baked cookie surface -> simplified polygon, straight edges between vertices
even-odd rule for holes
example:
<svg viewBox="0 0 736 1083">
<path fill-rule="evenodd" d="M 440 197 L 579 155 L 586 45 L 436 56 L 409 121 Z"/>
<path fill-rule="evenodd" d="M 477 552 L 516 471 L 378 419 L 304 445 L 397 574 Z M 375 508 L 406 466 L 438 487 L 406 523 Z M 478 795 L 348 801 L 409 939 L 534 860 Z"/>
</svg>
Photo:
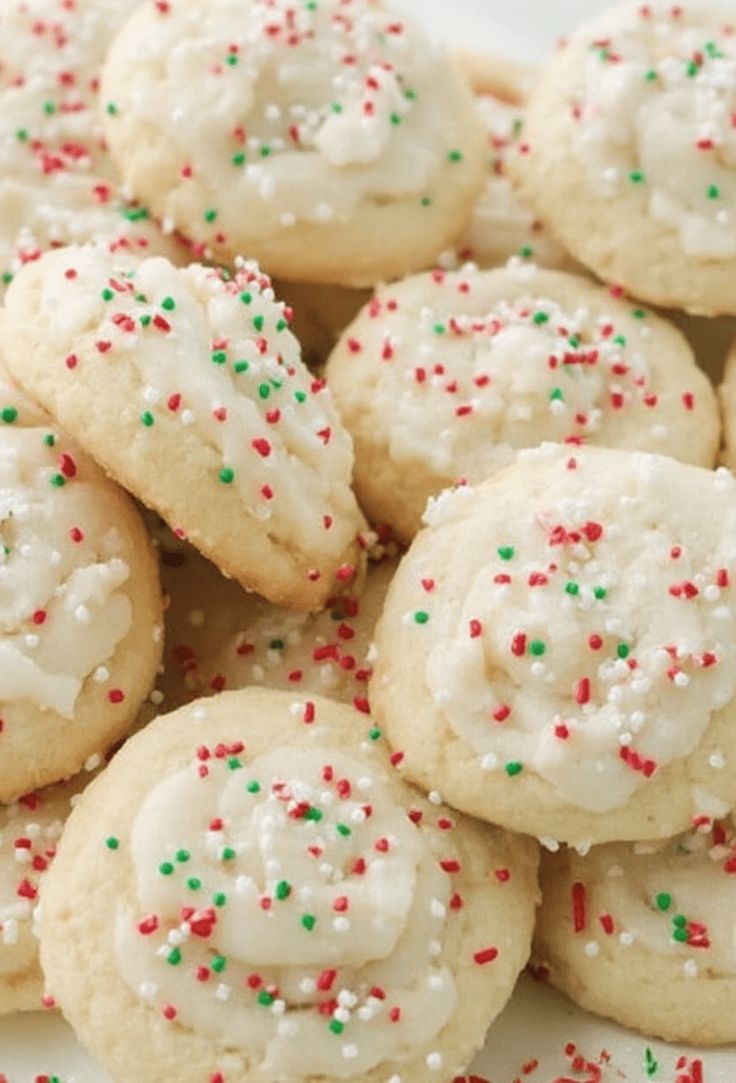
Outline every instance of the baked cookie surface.
<svg viewBox="0 0 736 1083">
<path fill-rule="evenodd" d="M 275 300 L 268 277 L 246 264 L 232 277 L 196 264 L 180 270 L 163 258 L 147 260 L 130 272 L 101 246 L 55 251 L 26 268 L 10 287 L 4 319 L 3 353 L 14 376 L 70 430 L 106 470 L 242 584 L 278 602 L 304 608 L 319 608 L 337 584 L 351 580 L 360 554 L 356 539 L 364 524 L 351 490 L 352 447 L 322 381 L 314 379 L 303 366 L 297 341 L 288 330 L 288 311 Z"/>
<path fill-rule="evenodd" d="M 154 4 L 142 5 L 113 43 L 104 71 L 102 91 L 109 145 L 131 190 L 161 217 L 170 219 L 208 255 L 227 262 L 240 254 L 259 260 L 268 273 L 292 280 L 354 286 L 370 285 L 426 266 L 457 237 L 483 180 L 483 134 L 469 86 L 449 58 L 432 46 L 415 23 L 380 3 L 330 0 L 296 9 L 286 0 L 266 4 L 250 0 L 178 0 L 163 11 Z"/>
<path fill-rule="evenodd" d="M 31 790 L 73 775 L 89 758 L 104 751 L 132 728 L 137 712 L 152 687 L 162 650 L 162 614 L 157 562 L 135 506 L 43 411 L 0 377 L 0 472 L 2 557 L 0 575 L 0 801 L 7 802 Z"/>
<path fill-rule="evenodd" d="M 734 198 L 736 132 L 730 120 L 736 109 L 736 53 L 733 13 L 728 7 L 709 3 L 674 5 L 667 0 L 647 4 L 629 3 L 611 9 L 580 28 L 547 66 L 530 98 L 525 136 L 527 152 L 511 163 L 523 191 L 545 223 L 572 254 L 601 278 L 621 285 L 633 295 L 648 302 L 707 315 L 727 315 L 736 312 L 732 283 L 736 262 L 736 205 Z"/>
<path fill-rule="evenodd" d="M 355 490 L 365 511 L 374 522 L 387 523 L 407 542 L 418 531 L 428 498 L 461 481 L 477 484 L 512 462 L 518 450 L 551 441 L 659 452 L 702 466 L 712 466 L 720 446 L 720 423 L 715 395 L 685 339 L 670 323 L 582 278 L 538 269 L 518 261 L 500 270 L 479 272 L 471 267 L 450 273 L 437 271 L 380 289 L 344 333 L 324 372 L 355 447 Z"/>
<path fill-rule="evenodd" d="M 723 816 L 735 803 L 733 655 L 736 650 L 733 591 L 736 515 L 736 481 L 724 468 L 714 473 L 648 454 L 550 446 L 520 454 L 516 464 L 479 487 L 443 494 L 430 511 L 430 527 L 417 537 L 394 578 L 376 634 L 377 658 L 369 691 L 374 718 L 385 730 L 408 779 L 440 792 L 447 801 L 466 812 L 543 839 L 586 843 L 671 836 L 687 828 L 693 815 Z"/>
<path fill-rule="evenodd" d="M 383 742 L 347 708 L 318 697 L 310 722 L 293 694 L 250 690 L 206 699 L 159 720 L 127 744 L 75 808 L 43 892 L 42 961 L 51 988 L 68 1020 L 116 1078 L 155 1083 L 175 1077 L 183 1083 L 225 1078 L 230 1083 L 351 1080 L 374 1083 L 397 1077 L 406 1083 L 448 1078 L 463 1070 L 483 1041 L 487 1025 L 505 1003 L 529 949 L 536 894 L 535 845 L 465 820 L 409 788 L 392 767 Z"/>
<path fill-rule="evenodd" d="M 583 857 L 567 850 L 542 857 L 543 900 L 535 933 L 537 962 L 549 970 L 550 980 L 582 1006 L 635 1029 L 673 1042 L 712 1045 L 734 1042 L 736 1031 L 731 1005 L 736 994 L 736 958 L 734 954 L 733 918 L 736 860 L 736 839 L 732 820 L 715 822 L 705 819 L 696 829 L 665 843 L 612 844 L 594 848 Z"/>
</svg>

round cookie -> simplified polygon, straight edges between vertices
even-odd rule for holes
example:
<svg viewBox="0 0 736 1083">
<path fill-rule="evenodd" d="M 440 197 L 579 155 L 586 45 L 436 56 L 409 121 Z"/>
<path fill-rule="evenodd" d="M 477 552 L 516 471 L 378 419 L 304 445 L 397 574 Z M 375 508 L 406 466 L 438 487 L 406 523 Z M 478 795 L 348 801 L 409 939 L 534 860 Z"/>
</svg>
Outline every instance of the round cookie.
<svg viewBox="0 0 736 1083">
<path fill-rule="evenodd" d="M 126 0 L 5 0 L 0 9 L 0 296 L 19 269 L 46 249 L 60 245 L 102 239 L 118 250 L 129 249 L 132 253 L 161 252 L 180 259 L 185 249 L 156 228 L 145 209 L 120 199 L 113 164 L 106 152 L 98 114 L 99 70 L 108 44 L 130 10 Z"/>
<path fill-rule="evenodd" d="M 21 1011 L 33 1011 L 52 1006 L 50 1001 L 44 1002 L 44 981 L 38 957 L 37 921 L 39 914 L 39 888 L 54 857 L 63 826 L 79 793 L 89 778 L 85 775 L 68 782 L 25 795 L 12 805 L 0 806 L 0 1015 Z"/>
<path fill-rule="evenodd" d="M 240 253 L 259 260 L 269 273 L 291 280 L 363 287 L 425 267 L 455 239 L 483 182 L 483 135 L 468 85 L 447 55 L 432 46 L 415 23 L 381 3 L 368 0 L 327 0 L 295 10 L 288 0 L 265 4 L 250 0 L 178 0 L 164 11 L 152 3 L 141 6 L 116 38 L 104 68 L 102 90 L 109 146 L 131 190 L 160 216 L 171 220 L 200 246 L 203 254 L 229 263 Z"/>
<path fill-rule="evenodd" d="M 704 1046 L 736 1041 L 736 1027 L 732 1007 L 736 993 L 736 957 L 733 934 L 733 914 L 735 902 L 736 839 L 732 820 L 714 823 L 706 818 L 693 831 L 665 843 L 612 844 L 593 848 L 584 858 L 569 850 L 544 856 L 542 864 L 543 904 L 539 912 L 535 937 L 537 962 L 548 970 L 551 982 L 583 1007 L 652 1036 Z"/>
<path fill-rule="evenodd" d="M 159 686 L 167 712 L 199 696 L 256 685 L 298 692 L 314 692 L 352 704 L 356 709 L 368 714 L 367 684 L 371 674 L 369 658 L 374 629 L 397 563 L 392 560 L 369 564 L 364 583 L 334 601 L 318 615 L 288 611 L 242 591 L 238 584 L 225 579 L 213 565 L 168 533 L 159 542 L 163 585 L 167 598 L 164 669 Z"/>
<path fill-rule="evenodd" d="M 730 119 L 736 109 L 736 42 L 732 9 L 712 3 L 674 5 L 667 0 L 655 0 L 647 5 L 631 2 L 612 8 L 580 28 L 550 62 L 530 98 L 523 152 L 511 165 L 525 197 L 565 247 L 601 278 L 618 283 L 635 296 L 652 303 L 706 315 L 736 314 L 732 283 L 736 267 L 736 201 L 734 195 L 736 132 Z"/>
<path fill-rule="evenodd" d="M 288 311 L 275 300 L 269 279 L 250 263 L 241 266 L 234 277 L 197 265 L 180 270 L 163 258 L 147 260 L 128 272 L 101 246 L 54 251 L 26 268 L 10 287 L 3 322 L 2 351 L 15 378 L 65 425 L 110 473 L 239 582 L 277 602 L 301 608 L 320 608 L 339 583 L 350 582 L 360 556 L 356 537 L 364 524 L 351 490 L 352 448 L 323 382 L 312 378 L 301 362 L 299 344 L 288 329 Z"/>
<path fill-rule="evenodd" d="M 687 828 L 693 815 L 723 816 L 736 802 L 735 668 L 736 480 L 725 468 L 714 473 L 649 454 L 548 445 L 519 455 L 516 464 L 476 488 L 444 493 L 431 508 L 430 527 L 417 537 L 393 580 L 376 634 L 376 656 L 370 696 L 375 723 L 385 730 L 408 779 L 436 791 L 462 811 L 541 838 L 580 844 L 671 836 Z"/>
<path fill-rule="evenodd" d="M 518 263 L 483 273 L 471 267 L 450 273 L 438 271 L 380 289 L 343 336 L 328 362 L 326 376 L 343 421 L 355 441 L 355 490 L 365 511 L 375 522 L 388 523 L 407 542 L 419 531 L 427 499 L 459 481 L 480 482 L 513 461 L 518 450 L 549 440 L 576 446 L 586 444 L 660 452 L 698 465 L 712 466 L 720 446 L 720 425 L 715 394 L 682 335 L 664 320 L 615 297 L 587 280 Z"/>
<path fill-rule="evenodd" d="M 157 563 L 135 506 L 56 425 L 53 420 L 0 378 L 0 529 L 2 552 L 0 575 L 0 801 L 7 802 L 31 790 L 68 777 L 129 732 L 154 680 L 162 649 L 162 615 Z"/>
<path fill-rule="evenodd" d="M 536 898 L 535 845 L 469 821 L 419 796 L 393 769 L 383 740 L 344 706 L 316 697 L 311 721 L 292 694 L 249 689 L 196 703 L 161 719 L 128 743 L 77 804 L 44 887 L 41 956 L 49 987 L 81 1038 L 115 1077 L 148 1083 L 213 1081 L 275 1083 L 280 1080 L 426 1083 L 427 1078 L 448 1079 L 462 1071 L 484 1040 L 487 1026 L 502 1008 L 528 955 Z"/>
</svg>

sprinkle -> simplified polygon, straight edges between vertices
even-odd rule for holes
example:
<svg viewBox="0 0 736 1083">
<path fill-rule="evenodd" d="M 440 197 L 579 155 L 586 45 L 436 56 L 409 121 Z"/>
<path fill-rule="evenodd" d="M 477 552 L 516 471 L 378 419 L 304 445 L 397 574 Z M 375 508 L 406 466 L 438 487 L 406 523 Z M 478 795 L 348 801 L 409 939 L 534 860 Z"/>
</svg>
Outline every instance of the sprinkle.
<svg viewBox="0 0 736 1083">
<path fill-rule="evenodd" d="M 497 947 L 490 947 L 476 952 L 473 957 L 476 964 L 482 966 L 491 963 L 497 959 L 499 953 Z"/>
<path fill-rule="evenodd" d="M 119 839 L 113 836 L 106 837 L 105 844 L 109 850 L 114 851 L 118 849 L 120 844 Z"/>
</svg>

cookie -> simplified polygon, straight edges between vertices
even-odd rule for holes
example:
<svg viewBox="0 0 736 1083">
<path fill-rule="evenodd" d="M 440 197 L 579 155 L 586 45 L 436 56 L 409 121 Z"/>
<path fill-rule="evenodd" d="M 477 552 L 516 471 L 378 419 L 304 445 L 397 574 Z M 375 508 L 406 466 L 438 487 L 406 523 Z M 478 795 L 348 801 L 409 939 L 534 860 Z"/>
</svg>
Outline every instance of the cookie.
<svg viewBox="0 0 736 1083">
<path fill-rule="evenodd" d="M 274 299 L 269 279 L 252 264 L 242 265 L 234 277 L 196 264 L 180 270 L 163 258 L 146 260 L 133 271 L 124 271 L 109 252 L 93 246 L 55 251 L 27 267 L 9 288 L 1 349 L 15 378 L 56 417 L 111 474 L 242 585 L 280 603 L 302 608 L 320 608 L 339 582 L 348 585 L 360 556 L 356 538 L 364 525 L 351 490 L 352 448 L 323 382 L 312 378 L 301 362 L 298 342 L 288 330 L 288 311 Z"/>
<path fill-rule="evenodd" d="M 369 285 L 428 266 L 461 230 L 483 179 L 483 135 L 469 87 L 448 56 L 431 45 L 417 25 L 389 7 L 366 0 L 327 0 L 295 10 L 288 0 L 265 5 L 252 0 L 180 0 L 165 7 L 147 3 L 134 14 L 114 42 L 103 72 L 102 96 L 109 146 L 130 189 L 160 217 L 170 219 L 199 245 L 202 255 L 230 263 L 238 253 L 257 259 L 270 274 L 292 280 L 354 286 Z"/>
<path fill-rule="evenodd" d="M 0 801 L 7 802 L 29 791 L 70 776 L 130 730 L 138 710 L 153 684 L 162 649 L 162 615 L 157 563 L 138 513 L 131 502 L 50 418 L 0 378 L 0 469 L 2 557 L 0 564 L 0 718 Z"/>
<path fill-rule="evenodd" d="M 523 152 L 511 165 L 524 193 L 540 217 L 572 255 L 605 280 L 615 282 L 646 302 L 706 315 L 736 314 L 732 283 L 736 265 L 736 210 L 733 161 L 736 133 L 731 121 L 736 105 L 736 42 L 732 10 L 712 3 L 674 5 L 667 0 L 657 0 L 645 5 L 632 2 L 613 8 L 581 27 L 551 61 L 530 97 Z"/>
<path fill-rule="evenodd" d="M 386 731 L 407 779 L 436 791 L 461 811 L 548 840 L 585 844 L 672 836 L 688 827 L 693 815 L 723 816 L 736 802 L 735 676 L 736 479 L 724 468 L 715 473 L 643 453 L 548 446 L 518 455 L 517 463 L 478 487 L 443 493 L 429 513 L 430 528 L 418 535 L 393 580 L 376 634 L 376 660 L 369 694 L 375 723 Z"/>
<path fill-rule="evenodd" d="M 316 697 L 309 717 L 303 701 L 285 692 L 248 690 L 201 701 L 162 718 L 127 744 L 75 808 L 43 890 L 41 956 L 50 989 L 81 1038 L 116 1078 L 155 1083 L 175 1077 L 181 1083 L 299 1080 L 421 1083 L 451 1078 L 467 1065 L 508 996 L 528 954 L 536 897 L 535 845 L 461 818 L 406 786 L 391 764 L 385 741 L 347 707 Z"/>
<path fill-rule="evenodd" d="M 550 981 L 583 1007 L 651 1036 L 703 1046 L 736 1041 L 736 1026 L 730 1006 L 736 994 L 732 914 L 735 903 L 736 837 L 732 820 L 714 823 L 704 817 L 691 832 L 665 843 L 612 844 L 593 848 L 584 858 L 569 850 L 544 857 L 542 865 L 543 904 L 537 922 L 536 947 L 537 962 L 548 970 Z"/>
<path fill-rule="evenodd" d="M 513 461 L 518 450 L 550 441 L 660 452 L 699 465 L 712 467 L 721 442 L 716 397 L 685 339 L 669 323 L 583 279 L 517 263 L 503 269 L 481 273 L 470 267 L 451 274 L 439 271 L 381 289 L 347 330 L 329 360 L 325 374 L 343 420 L 355 442 L 355 488 L 363 508 L 374 521 L 388 524 L 407 542 L 417 533 L 428 498 L 461 481 L 481 482 Z"/>
<path fill-rule="evenodd" d="M 285 610 L 244 592 L 235 582 L 226 580 L 212 564 L 168 533 L 159 542 L 163 584 L 167 597 L 164 672 L 159 687 L 167 711 L 200 696 L 253 686 L 322 694 L 351 704 L 362 713 L 369 713 L 367 686 L 371 673 L 369 658 L 374 629 L 396 566 L 394 559 L 370 564 L 365 580 L 317 615 Z"/>
<path fill-rule="evenodd" d="M 33 1011 L 52 1006 L 52 1002 L 44 998 L 44 982 L 38 957 L 37 921 L 39 914 L 39 888 L 55 856 L 57 844 L 76 797 L 88 780 L 87 775 L 69 782 L 24 795 L 14 805 L 0 806 L 0 1015 L 21 1011 Z"/>
<path fill-rule="evenodd" d="M 0 296 L 19 269 L 50 247 L 102 238 L 117 249 L 127 248 L 134 253 L 160 252 L 181 259 L 186 251 L 172 239 L 166 238 L 150 219 L 146 209 L 121 199 L 115 169 L 105 147 L 98 112 L 99 71 L 107 46 L 127 15 L 130 5 L 122 0 L 5 0 L 0 11 Z"/>
</svg>

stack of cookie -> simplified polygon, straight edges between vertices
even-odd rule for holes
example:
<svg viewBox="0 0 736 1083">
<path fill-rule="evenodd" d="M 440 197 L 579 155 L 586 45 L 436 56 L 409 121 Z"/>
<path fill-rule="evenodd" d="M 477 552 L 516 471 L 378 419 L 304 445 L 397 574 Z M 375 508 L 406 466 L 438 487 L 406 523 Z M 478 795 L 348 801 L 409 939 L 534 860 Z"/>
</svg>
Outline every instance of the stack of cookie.
<svg viewBox="0 0 736 1083">
<path fill-rule="evenodd" d="M 733 1041 L 733 925 L 727 892 L 736 864 L 736 477 L 722 464 L 736 458 L 736 353 L 727 366 L 721 410 L 699 344 L 724 333 L 715 317 L 736 316 L 736 38 L 724 11 L 625 5 L 579 31 L 536 81 L 508 63 L 447 57 L 413 23 L 377 0 L 148 0 L 130 15 L 121 3 L 0 0 L 0 198 L 6 301 L 0 316 L 0 496 L 3 506 L 0 563 L 0 1012 L 57 1006 L 116 1080 L 140 1083 L 416 1083 L 462 1077 L 530 957 L 536 916 L 536 965 L 581 1004 L 652 1034 L 700 1043 Z M 690 340 L 664 315 L 642 305 L 677 310 Z"/>
</svg>

